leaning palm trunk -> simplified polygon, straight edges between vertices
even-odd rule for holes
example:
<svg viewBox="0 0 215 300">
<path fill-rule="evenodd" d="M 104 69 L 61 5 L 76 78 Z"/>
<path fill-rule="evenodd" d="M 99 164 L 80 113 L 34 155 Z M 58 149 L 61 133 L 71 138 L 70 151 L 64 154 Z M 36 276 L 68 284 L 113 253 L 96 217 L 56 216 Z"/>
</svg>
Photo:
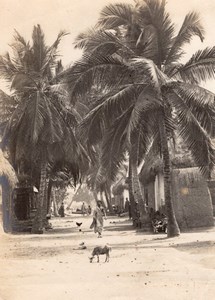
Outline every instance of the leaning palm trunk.
<svg viewBox="0 0 215 300">
<path fill-rule="evenodd" d="M 144 202 L 140 184 L 138 173 L 138 146 L 133 143 L 131 147 L 130 160 L 131 166 L 131 172 L 132 188 L 134 199 L 135 205 L 135 209 L 137 205 L 138 206 L 140 218 L 140 220 L 143 220 L 144 219 L 146 215 L 145 204 Z"/>
<path fill-rule="evenodd" d="M 93 192 L 93 195 L 96 203 L 97 205 L 98 199 L 98 192 L 95 190 L 91 191 Z"/>
<path fill-rule="evenodd" d="M 129 156 L 129 168 L 128 181 L 129 193 L 129 197 L 131 208 L 131 214 L 133 222 L 134 226 L 137 219 L 137 215 L 135 209 L 135 203 L 132 187 L 133 186 L 132 179 L 131 161 L 131 156 Z"/>
<path fill-rule="evenodd" d="M 162 153 L 163 157 L 163 162 L 164 184 L 164 190 L 165 200 L 166 212 L 168 220 L 168 226 L 167 233 L 168 237 L 172 237 L 180 235 L 180 231 L 177 222 L 174 211 L 172 199 L 171 182 L 171 165 L 169 151 L 167 137 L 164 118 L 165 114 L 165 112 L 163 112 L 163 116 L 161 116 L 159 125 L 161 144 Z"/>
<path fill-rule="evenodd" d="M 104 207 L 105 211 L 107 207 L 104 201 L 103 191 L 100 191 L 100 200 L 102 204 L 102 206 Z"/>
<path fill-rule="evenodd" d="M 75 196 L 76 194 L 77 196 L 77 194 L 81 188 L 82 187 L 82 183 L 81 182 L 75 192 L 74 197 L 73 195 L 72 199 L 67 207 L 67 211 L 68 210 L 70 209 L 73 202 L 73 200 Z"/>
<path fill-rule="evenodd" d="M 43 221 L 44 217 L 43 219 L 44 212 L 43 214 L 44 208 L 44 204 L 46 193 L 46 186 L 47 168 L 47 162 L 45 161 L 44 160 L 41 164 L 41 172 L 40 185 L 38 199 L 36 215 L 33 221 L 32 232 L 33 233 L 43 233 L 43 228 L 44 226 Z M 46 204 L 47 206 L 47 203 Z"/>
<path fill-rule="evenodd" d="M 113 213 L 113 210 L 111 202 L 111 193 L 109 192 L 108 194 L 107 188 L 104 189 L 105 195 L 105 196 L 107 204 L 108 209 L 110 213 Z"/>
</svg>

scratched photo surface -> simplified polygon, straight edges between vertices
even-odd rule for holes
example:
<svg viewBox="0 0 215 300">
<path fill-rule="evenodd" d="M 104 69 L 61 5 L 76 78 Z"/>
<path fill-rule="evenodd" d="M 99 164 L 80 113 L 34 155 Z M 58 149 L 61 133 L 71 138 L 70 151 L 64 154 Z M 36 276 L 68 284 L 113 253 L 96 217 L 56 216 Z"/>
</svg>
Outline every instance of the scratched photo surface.
<svg viewBox="0 0 215 300">
<path fill-rule="evenodd" d="M 139 300 L 198 300 L 213 299 L 215 294 L 215 231 L 214 227 L 215 205 L 215 115 L 215 0 L 167 0 L 94 0 L 0 0 L 0 266 L 0 300 L 74 300 L 78 299 Z"/>
</svg>

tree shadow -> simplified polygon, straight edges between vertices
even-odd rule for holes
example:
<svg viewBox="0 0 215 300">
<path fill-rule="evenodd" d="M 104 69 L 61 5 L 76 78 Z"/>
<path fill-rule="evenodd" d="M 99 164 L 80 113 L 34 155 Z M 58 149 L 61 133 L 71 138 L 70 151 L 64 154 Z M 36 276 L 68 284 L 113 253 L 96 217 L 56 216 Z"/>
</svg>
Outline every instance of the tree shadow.
<svg viewBox="0 0 215 300">
<path fill-rule="evenodd" d="M 201 241 L 195 240 L 197 241 L 182 243 L 170 246 L 173 248 L 175 248 L 183 251 L 184 250 L 192 249 L 210 247 L 215 247 L 215 241 Z"/>
<path fill-rule="evenodd" d="M 118 231 L 135 231 L 132 225 L 130 224 L 122 224 L 124 225 L 105 226 L 105 231 L 111 231 L 109 232 Z"/>
</svg>

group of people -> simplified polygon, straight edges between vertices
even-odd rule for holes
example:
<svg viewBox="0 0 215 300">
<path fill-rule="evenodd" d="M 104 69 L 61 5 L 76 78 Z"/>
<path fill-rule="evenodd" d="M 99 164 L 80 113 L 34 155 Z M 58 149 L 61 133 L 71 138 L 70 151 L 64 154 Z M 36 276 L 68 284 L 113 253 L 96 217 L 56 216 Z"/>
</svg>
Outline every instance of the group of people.
<svg viewBox="0 0 215 300">
<path fill-rule="evenodd" d="M 154 233 L 164 232 L 167 233 L 167 227 L 168 223 L 167 222 L 167 218 L 165 214 L 158 211 L 154 211 L 153 207 L 152 209 L 151 207 L 149 214 L 151 220 Z"/>
<path fill-rule="evenodd" d="M 87 208 L 84 202 L 82 204 L 81 211 L 83 216 L 85 216 L 85 213 L 87 215 L 91 215 L 92 210 L 90 205 L 89 204 Z"/>
<path fill-rule="evenodd" d="M 101 238 L 104 224 L 104 217 L 106 220 L 106 214 L 104 209 L 101 204 L 103 204 L 99 200 L 96 207 L 93 211 L 93 220 L 90 226 L 90 228 L 94 230 L 94 232 L 98 234 L 98 238 Z M 150 207 L 149 215 L 151 220 L 154 233 L 163 232 L 167 233 L 167 218 L 165 214 L 161 213 L 158 211 L 154 211 L 154 209 Z M 84 202 L 82 204 L 81 211 L 84 217 L 86 213 L 86 215 L 91 215 L 92 211 L 92 209 L 90 205 L 86 206 Z M 64 203 L 62 202 L 58 212 L 61 217 L 65 217 L 64 207 Z M 130 202 L 128 201 L 127 200 L 125 209 L 129 214 L 129 218 L 131 218 L 131 211 Z"/>
<path fill-rule="evenodd" d="M 93 231 L 98 234 L 98 238 L 101 238 L 102 236 L 103 227 L 104 223 L 104 218 L 106 218 L 105 210 L 102 207 L 100 202 L 98 202 L 96 207 L 93 212 L 93 221 L 90 227 L 90 228 L 95 230 Z M 83 216 L 86 214 L 89 215 L 91 215 L 92 210 L 90 205 L 89 204 L 87 208 L 84 202 L 83 203 L 81 209 Z M 65 217 L 64 207 L 64 203 L 62 202 L 58 212 L 61 217 Z"/>
</svg>

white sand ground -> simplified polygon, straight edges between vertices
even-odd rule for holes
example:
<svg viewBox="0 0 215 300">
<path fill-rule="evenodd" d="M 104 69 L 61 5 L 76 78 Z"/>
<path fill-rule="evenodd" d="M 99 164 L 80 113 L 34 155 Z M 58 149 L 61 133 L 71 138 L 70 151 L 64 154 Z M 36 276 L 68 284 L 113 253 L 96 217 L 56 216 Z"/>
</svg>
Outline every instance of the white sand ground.
<svg viewBox="0 0 215 300">
<path fill-rule="evenodd" d="M 102 239 L 98 239 L 89 227 L 92 218 L 74 215 L 51 220 L 55 228 L 42 235 L 17 234 L 13 235 L 2 235 L 0 242 L 0 300 L 59 300 L 98 299 L 119 300 L 138 299 L 151 300 L 155 299 L 164 300 L 200 300 L 215 299 L 215 229 L 207 229 L 185 233 L 176 238 L 168 239 L 163 234 L 155 235 L 142 232 L 136 232 L 128 220 L 119 218 L 105 220 L 105 230 Z M 104 263 L 105 257 L 100 256 L 100 263 L 94 262 L 90 265 L 88 257 L 95 245 L 105 245 L 107 242 L 113 247 L 109 263 Z M 84 241 L 87 246 L 87 250 L 78 250 L 79 244 Z M 75 222 L 82 221 L 82 233 L 78 231 Z"/>
</svg>

